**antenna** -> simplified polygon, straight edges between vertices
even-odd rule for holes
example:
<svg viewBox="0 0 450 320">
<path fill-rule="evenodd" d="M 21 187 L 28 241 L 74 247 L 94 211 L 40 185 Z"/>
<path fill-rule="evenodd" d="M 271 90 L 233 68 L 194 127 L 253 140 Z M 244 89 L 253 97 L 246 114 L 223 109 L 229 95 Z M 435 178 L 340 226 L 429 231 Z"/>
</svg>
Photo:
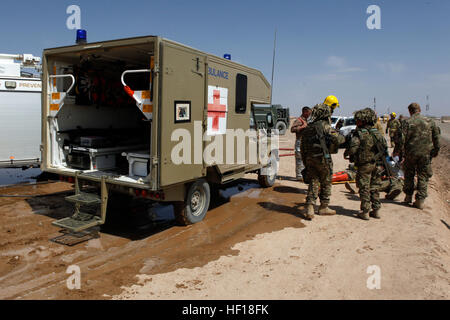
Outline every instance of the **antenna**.
<svg viewBox="0 0 450 320">
<path fill-rule="evenodd" d="M 273 57 L 272 70 L 271 85 L 270 102 L 270 106 L 272 106 L 272 96 L 273 88 L 274 70 L 275 61 L 276 43 L 276 37 L 277 31 L 275 28 L 274 41 Z"/>
</svg>

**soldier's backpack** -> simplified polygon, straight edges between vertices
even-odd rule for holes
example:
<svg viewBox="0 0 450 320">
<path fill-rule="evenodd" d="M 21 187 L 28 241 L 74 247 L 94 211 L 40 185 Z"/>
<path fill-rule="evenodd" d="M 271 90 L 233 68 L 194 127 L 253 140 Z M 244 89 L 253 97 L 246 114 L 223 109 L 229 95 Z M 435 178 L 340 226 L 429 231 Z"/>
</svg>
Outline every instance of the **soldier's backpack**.
<svg viewBox="0 0 450 320">
<path fill-rule="evenodd" d="M 382 155 L 379 154 L 374 136 L 380 135 L 379 131 L 375 128 L 367 129 L 364 128 L 356 130 L 356 134 L 358 135 L 360 142 L 360 151 L 356 155 L 356 161 L 357 165 L 364 165 L 364 164 L 376 162 L 376 160 L 379 160 Z M 380 140 L 382 139 L 377 139 Z"/>
</svg>

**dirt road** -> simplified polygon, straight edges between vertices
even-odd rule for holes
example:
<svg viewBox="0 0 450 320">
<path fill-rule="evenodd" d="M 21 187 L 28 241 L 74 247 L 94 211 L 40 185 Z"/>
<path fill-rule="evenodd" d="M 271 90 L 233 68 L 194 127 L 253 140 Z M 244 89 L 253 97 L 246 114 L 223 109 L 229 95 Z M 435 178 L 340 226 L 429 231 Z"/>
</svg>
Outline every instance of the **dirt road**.
<svg viewBox="0 0 450 320">
<path fill-rule="evenodd" d="M 449 164 L 450 152 L 447 147 L 434 164 L 435 174 L 431 182 L 430 195 L 423 212 L 391 201 L 383 201 L 383 216 L 381 220 L 363 221 L 355 217 L 359 204 L 358 197 L 348 193 L 342 184 L 333 187 L 332 206 L 339 214 L 325 217 L 318 216 L 312 221 L 303 220 L 301 212 L 305 198 L 306 185 L 287 179 L 294 174 L 294 157 L 282 158 L 280 176 L 285 177 L 270 189 L 259 189 L 253 175 L 222 192 L 223 197 L 209 212 L 203 222 L 187 227 L 174 226 L 170 221 L 152 224 L 149 218 L 154 213 L 148 211 L 143 203 L 118 201 L 110 208 L 108 225 L 101 229 L 100 238 L 70 247 L 48 241 L 59 234 L 59 229 L 51 225 L 52 221 L 71 214 L 71 206 L 64 201 L 64 195 L 70 194 L 71 185 L 63 183 L 0 189 L 0 195 L 42 195 L 38 197 L 0 197 L 0 299 L 275 299 L 450 299 L 450 293 L 450 222 L 448 184 L 445 174 L 450 170 Z M 78 265 L 81 270 L 81 290 L 68 290 L 66 269 L 71 265 Z M 381 273 L 381 289 L 369 290 L 367 286 L 367 267 L 376 265 Z M 334 157 L 336 171 L 343 169 L 348 165 L 342 158 L 342 151 Z M 281 146 L 292 147 L 294 137 L 289 134 L 282 138 Z M 171 216 L 171 207 L 158 210 L 166 218 Z"/>
</svg>

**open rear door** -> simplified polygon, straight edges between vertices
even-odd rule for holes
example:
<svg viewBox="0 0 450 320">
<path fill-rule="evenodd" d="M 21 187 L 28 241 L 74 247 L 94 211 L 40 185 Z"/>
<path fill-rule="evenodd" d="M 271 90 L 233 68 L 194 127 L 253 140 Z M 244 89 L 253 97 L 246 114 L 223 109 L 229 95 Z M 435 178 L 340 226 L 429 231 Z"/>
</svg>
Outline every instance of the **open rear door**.
<svg viewBox="0 0 450 320">
<path fill-rule="evenodd" d="M 204 176 L 204 169 L 202 155 L 203 148 L 202 135 L 202 128 L 204 123 L 205 101 L 205 86 L 206 80 L 205 65 L 206 59 L 204 55 L 179 45 L 164 41 L 162 41 L 162 68 L 161 72 L 162 86 L 160 128 L 160 138 L 161 172 L 160 185 L 165 186 L 182 182 Z M 172 158 L 172 149 L 184 138 L 176 137 L 177 141 L 171 141 L 172 134 L 183 133 L 190 133 L 184 139 L 189 139 L 190 151 L 190 157 L 186 157 L 187 164 L 176 164 Z M 194 137 L 194 125 L 200 128 L 200 136 Z M 197 155 L 193 152 L 196 143 Z"/>
</svg>

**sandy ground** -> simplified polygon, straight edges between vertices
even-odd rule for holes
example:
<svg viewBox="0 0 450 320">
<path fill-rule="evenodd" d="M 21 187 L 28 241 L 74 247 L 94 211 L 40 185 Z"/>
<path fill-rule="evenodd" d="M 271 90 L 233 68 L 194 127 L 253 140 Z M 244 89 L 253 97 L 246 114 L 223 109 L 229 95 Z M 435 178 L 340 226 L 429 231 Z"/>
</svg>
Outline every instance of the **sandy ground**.
<svg viewBox="0 0 450 320">
<path fill-rule="evenodd" d="M 392 201 L 383 201 L 382 220 L 363 221 L 355 217 L 360 204 L 357 196 L 349 194 L 342 184 L 333 186 L 332 207 L 339 213 L 334 216 L 317 216 L 312 222 L 304 221 L 306 228 L 286 228 L 282 230 L 258 235 L 254 239 L 234 245 L 233 250 L 239 250 L 238 256 L 225 256 L 202 267 L 191 269 L 184 268 L 169 273 L 153 275 L 138 275 L 138 284 L 125 288 L 123 293 L 113 297 L 117 299 L 448 299 L 450 295 L 450 241 L 448 224 L 449 220 L 448 205 L 444 205 L 436 180 L 432 180 L 430 194 L 425 210 L 421 211 Z M 381 289 L 370 290 L 367 286 L 369 266 L 379 266 L 381 275 Z M 284 158 L 281 163 L 281 175 L 292 176 L 294 166 L 292 158 Z M 346 169 L 347 162 L 342 159 L 342 150 L 334 157 L 335 171 Z M 305 190 L 306 186 L 296 182 L 281 181 L 282 184 Z M 295 210 L 303 208 L 298 206 L 290 209 Z M 299 197 L 299 202 L 303 202 L 303 197 Z M 288 145 L 286 138 L 282 143 Z"/>
<path fill-rule="evenodd" d="M 446 176 L 450 169 L 450 150 L 446 147 L 434 164 L 435 175 L 430 184 L 429 197 L 424 211 L 404 206 L 399 202 L 383 201 L 382 220 L 363 221 L 355 217 L 360 204 L 358 197 L 347 192 L 343 185 L 333 185 L 332 207 L 338 211 L 336 216 L 318 216 L 312 221 L 305 221 L 301 213 L 305 199 L 306 185 L 289 179 L 294 175 L 294 157 L 282 157 L 280 169 L 281 178 L 273 188 L 263 189 L 259 188 L 253 175 L 223 191 L 221 200 L 213 205 L 203 222 L 187 227 L 176 226 L 170 221 L 148 225 L 148 217 L 154 214 L 144 204 L 134 201 L 130 203 L 119 200 L 109 206 L 109 221 L 101 230 L 99 238 L 70 247 L 48 241 L 59 234 L 59 229 L 51 225 L 52 221 L 71 214 L 71 206 L 64 201 L 64 196 L 71 194 L 72 185 L 61 183 L 0 189 L 0 195 L 31 195 L 23 198 L 0 196 L 0 299 L 250 299 L 449 299 L 450 293 L 449 181 Z M 66 270 L 72 264 L 81 268 L 81 290 L 68 290 Z M 367 286 L 369 266 L 379 266 L 381 288 L 370 290 Z M 344 169 L 347 165 L 341 152 L 334 156 L 335 172 Z M 281 141 L 281 147 L 292 147 L 294 137 L 288 133 Z M 158 209 L 166 219 L 171 216 L 171 206 Z"/>
</svg>

